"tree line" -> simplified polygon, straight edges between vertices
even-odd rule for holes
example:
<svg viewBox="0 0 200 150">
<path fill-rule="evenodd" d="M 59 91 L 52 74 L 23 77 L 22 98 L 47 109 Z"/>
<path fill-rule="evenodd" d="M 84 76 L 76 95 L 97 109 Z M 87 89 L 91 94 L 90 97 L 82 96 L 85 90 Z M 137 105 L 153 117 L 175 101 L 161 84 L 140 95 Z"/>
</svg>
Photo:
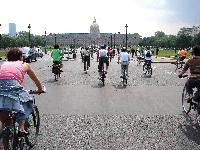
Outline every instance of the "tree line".
<svg viewBox="0 0 200 150">
<path fill-rule="evenodd" d="M 0 46 L 1 48 L 16 47 L 33 46 L 45 46 L 45 38 L 43 36 L 30 34 L 30 44 L 29 41 L 29 32 L 21 31 L 20 33 L 19 31 L 16 37 L 12 37 L 7 35 L 1 35 L 0 38 Z"/>
<path fill-rule="evenodd" d="M 141 42 L 140 45 L 145 46 L 149 46 L 165 48 L 186 48 L 190 47 L 194 45 L 200 45 L 200 33 L 197 34 L 193 36 L 187 34 L 175 35 L 167 35 L 163 32 L 161 31 L 157 31 L 154 36 L 148 37 L 144 37 Z M 16 37 L 11 37 L 7 35 L 4 35 L 0 36 L 0 46 L 1 48 L 14 47 L 33 46 L 44 46 L 46 45 L 46 41 L 44 36 L 30 34 L 30 44 L 29 41 L 29 32 L 22 31 L 18 33 Z"/>
<path fill-rule="evenodd" d="M 151 46 L 165 48 L 185 48 L 192 47 L 194 45 L 200 45 L 200 33 L 197 34 L 193 36 L 187 34 L 173 35 L 167 35 L 163 32 L 161 31 L 157 31 L 154 36 L 148 37 L 144 37 L 141 43 L 139 43 L 143 46 Z"/>
</svg>

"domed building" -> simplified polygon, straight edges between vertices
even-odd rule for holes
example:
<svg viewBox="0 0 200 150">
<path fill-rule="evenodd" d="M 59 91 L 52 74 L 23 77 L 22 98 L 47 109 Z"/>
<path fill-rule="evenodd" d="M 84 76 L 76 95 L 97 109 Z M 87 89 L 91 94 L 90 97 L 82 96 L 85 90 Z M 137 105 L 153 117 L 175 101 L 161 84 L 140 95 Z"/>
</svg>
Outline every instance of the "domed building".
<svg viewBox="0 0 200 150">
<path fill-rule="evenodd" d="M 100 33 L 99 26 L 96 22 L 96 18 L 94 17 L 93 23 L 91 24 L 90 29 L 90 39 L 91 37 L 92 44 L 98 44 L 98 42 L 100 38 Z"/>
</svg>

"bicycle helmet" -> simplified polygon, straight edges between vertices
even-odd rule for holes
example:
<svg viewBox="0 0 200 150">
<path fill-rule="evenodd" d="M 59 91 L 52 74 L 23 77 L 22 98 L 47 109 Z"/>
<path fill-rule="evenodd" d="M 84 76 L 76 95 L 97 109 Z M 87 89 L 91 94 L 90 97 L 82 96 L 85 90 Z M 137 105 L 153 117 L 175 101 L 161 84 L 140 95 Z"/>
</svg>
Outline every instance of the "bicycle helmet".
<svg viewBox="0 0 200 150">
<path fill-rule="evenodd" d="M 123 52 L 126 52 L 126 47 L 124 47 L 120 50 Z"/>
<path fill-rule="evenodd" d="M 105 49 L 107 47 L 105 45 L 101 45 L 100 47 L 101 49 Z"/>
</svg>

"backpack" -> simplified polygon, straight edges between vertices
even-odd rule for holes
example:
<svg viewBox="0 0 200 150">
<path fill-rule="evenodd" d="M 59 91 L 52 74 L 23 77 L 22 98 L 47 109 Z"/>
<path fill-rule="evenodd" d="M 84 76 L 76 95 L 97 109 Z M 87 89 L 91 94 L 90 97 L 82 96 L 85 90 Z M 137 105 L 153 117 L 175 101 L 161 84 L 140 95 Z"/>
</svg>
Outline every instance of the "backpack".
<svg viewBox="0 0 200 150">
<path fill-rule="evenodd" d="M 151 57 L 150 51 L 147 51 L 146 56 L 147 57 Z"/>
</svg>

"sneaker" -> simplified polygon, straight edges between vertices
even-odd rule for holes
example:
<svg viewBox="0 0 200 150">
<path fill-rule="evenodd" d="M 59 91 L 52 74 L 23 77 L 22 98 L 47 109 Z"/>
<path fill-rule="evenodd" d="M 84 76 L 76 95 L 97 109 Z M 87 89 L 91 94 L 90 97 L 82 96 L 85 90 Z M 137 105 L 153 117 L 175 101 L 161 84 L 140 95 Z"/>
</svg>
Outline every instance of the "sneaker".
<svg viewBox="0 0 200 150">
<path fill-rule="evenodd" d="M 120 78 L 123 78 L 123 76 L 120 76 Z"/>
<path fill-rule="evenodd" d="M 60 70 L 60 72 L 63 72 L 63 70 Z"/>
<path fill-rule="evenodd" d="M 109 72 L 105 71 L 105 75 L 106 74 Z"/>
</svg>

